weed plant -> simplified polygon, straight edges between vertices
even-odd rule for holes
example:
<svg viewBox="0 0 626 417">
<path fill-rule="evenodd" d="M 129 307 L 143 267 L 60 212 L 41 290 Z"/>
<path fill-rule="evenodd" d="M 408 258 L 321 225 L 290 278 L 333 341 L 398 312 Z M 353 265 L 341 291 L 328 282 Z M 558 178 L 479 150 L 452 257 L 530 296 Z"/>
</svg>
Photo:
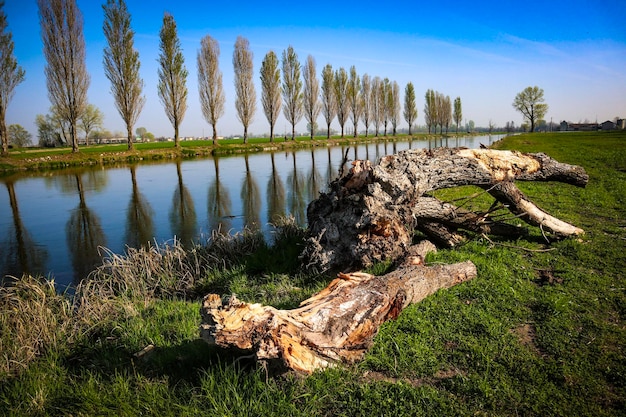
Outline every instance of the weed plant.
<svg viewBox="0 0 626 417">
<path fill-rule="evenodd" d="M 427 263 L 450 263 L 471 259 L 478 267 L 476 279 L 439 292 L 404 310 L 397 320 L 383 324 L 367 357 L 359 364 L 320 371 L 308 377 L 289 374 L 271 376 L 249 359 L 211 347 L 198 339 L 199 298 L 207 292 L 234 293 L 245 300 L 290 308 L 327 284 L 331 277 L 307 275 L 299 270 L 297 256 L 304 231 L 284 224 L 271 244 L 250 231 L 234 237 L 214 235 L 207 245 L 184 249 L 177 244 L 129 251 L 121 257 L 111 253 L 105 264 L 71 294 L 57 294 L 51 282 L 25 276 L 0 290 L 0 411 L 7 415 L 104 415 L 345 416 L 386 415 L 403 416 L 619 416 L 626 410 L 626 284 L 623 277 L 626 267 L 626 133 L 523 134 L 502 140 L 496 148 L 543 152 L 560 161 L 584 166 L 591 178 L 585 189 L 555 183 L 517 183 L 530 199 L 549 212 L 586 230 L 581 238 L 556 240 L 531 227 L 529 235 L 515 240 L 471 235 L 460 247 L 429 255 Z M 475 192 L 470 189 L 444 191 L 439 197 L 452 200 Z M 477 207 L 489 207 L 491 201 L 483 194 L 467 203 Z M 393 266 L 388 263 L 376 265 L 371 271 L 380 275 Z"/>
</svg>

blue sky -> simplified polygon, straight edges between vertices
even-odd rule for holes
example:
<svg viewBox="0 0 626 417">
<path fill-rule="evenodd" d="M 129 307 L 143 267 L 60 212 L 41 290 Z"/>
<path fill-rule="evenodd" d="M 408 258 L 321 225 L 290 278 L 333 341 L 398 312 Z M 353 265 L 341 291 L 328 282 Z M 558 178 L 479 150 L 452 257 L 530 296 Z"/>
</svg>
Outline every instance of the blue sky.
<svg viewBox="0 0 626 417">
<path fill-rule="evenodd" d="M 196 57 L 201 38 L 208 34 L 219 41 L 221 52 L 220 62 L 226 95 L 225 113 L 218 123 L 218 135 L 242 134 L 243 130 L 236 117 L 232 70 L 232 52 L 237 35 L 247 37 L 254 55 L 257 98 L 261 93 L 258 71 L 265 54 L 272 49 L 280 56 L 289 45 L 293 46 L 302 63 L 310 53 L 316 60 L 318 73 L 329 62 L 334 68 L 355 66 L 358 73 L 396 80 L 403 90 L 408 81 L 414 84 L 418 98 L 418 123 L 423 124 L 424 92 L 432 88 L 452 98 L 461 97 L 465 119 L 474 121 L 477 126 L 486 126 L 491 121 L 499 127 L 510 121 L 520 124 L 523 118 L 511 106 L 516 94 L 528 86 L 536 85 L 544 89 L 549 110 L 546 120 L 601 121 L 626 116 L 626 4 L 625 0 L 513 1 L 483 2 L 453 1 L 390 1 L 373 3 L 346 1 L 287 2 L 207 1 L 145 1 L 127 0 L 140 58 L 146 104 L 135 128 L 142 125 L 158 136 L 173 136 L 173 131 L 157 95 L 157 66 L 159 33 L 164 11 L 171 13 L 176 21 L 188 72 L 188 110 L 181 126 L 182 136 L 209 136 L 213 130 L 202 118 L 197 91 Z M 47 113 L 50 105 L 47 94 L 36 0 L 6 0 L 4 9 L 15 44 L 15 55 L 26 72 L 26 80 L 18 86 L 7 113 L 7 124 L 19 123 L 33 134 L 36 143 L 35 115 Z M 102 68 L 102 53 L 104 46 L 102 1 L 77 0 L 83 14 L 88 66 L 91 82 L 88 97 L 105 115 L 104 126 L 112 131 L 126 131 L 114 105 L 109 85 Z M 258 134 L 269 132 L 269 127 L 259 102 L 249 132 Z M 278 132 L 289 131 L 289 126 L 281 114 L 276 127 Z M 296 128 L 304 132 L 307 123 L 303 120 Z"/>
</svg>

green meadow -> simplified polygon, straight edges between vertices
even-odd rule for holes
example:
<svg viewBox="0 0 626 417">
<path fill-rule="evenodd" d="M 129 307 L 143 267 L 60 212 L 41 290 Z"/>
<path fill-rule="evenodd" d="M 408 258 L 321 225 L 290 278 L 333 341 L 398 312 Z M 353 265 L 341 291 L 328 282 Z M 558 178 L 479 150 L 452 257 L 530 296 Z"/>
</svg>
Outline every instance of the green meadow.
<svg viewBox="0 0 626 417">
<path fill-rule="evenodd" d="M 594 133 L 540 133 L 511 136 L 497 143 L 494 148 L 546 153 L 561 162 L 584 166 L 591 179 L 585 189 L 558 183 L 517 183 L 524 193 L 545 211 L 586 230 L 580 238 L 556 240 L 529 226 L 530 235 L 513 240 L 469 234 L 467 243 L 429 255 L 426 263 L 451 263 L 470 259 L 477 265 L 477 278 L 438 293 L 404 310 L 397 320 L 382 325 L 372 348 L 361 363 L 324 370 L 307 377 L 290 373 L 272 376 L 250 359 L 209 346 L 199 339 L 200 301 L 205 293 L 236 294 L 241 299 L 290 309 L 325 286 L 333 276 L 306 274 L 299 269 L 297 257 L 305 232 L 286 220 L 272 245 L 250 232 L 229 238 L 216 236 L 211 244 L 186 250 L 178 247 L 136 249 L 114 257 L 71 293 L 58 294 L 53 284 L 42 278 L 22 277 L 0 291 L 0 414 L 11 416 L 34 415 L 283 416 L 619 416 L 626 407 L 626 132 Z M 452 200 L 479 190 L 466 188 L 441 191 L 440 197 Z M 488 207 L 492 202 L 483 197 L 472 199 L 466 206 Z M 390 265 L 380 264 L 371 271 L 382 274 Z"/>
</svg>

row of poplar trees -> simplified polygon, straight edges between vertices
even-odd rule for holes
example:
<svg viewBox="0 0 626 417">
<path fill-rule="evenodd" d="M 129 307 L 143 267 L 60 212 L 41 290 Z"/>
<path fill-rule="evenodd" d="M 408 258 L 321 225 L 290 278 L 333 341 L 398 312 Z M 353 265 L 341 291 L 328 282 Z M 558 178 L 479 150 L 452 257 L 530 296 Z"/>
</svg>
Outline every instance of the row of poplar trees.
<svg viewBox="0 0 626 417">
<path fill-rule="evenodd" d="M 348 72 L 343 67 L 335 70 L 328 63 L 321 72 L 321 86 L 317 76 L 315 59 L 309 55 L 302 68 L 293 47 L 289 46 L 283 53 L 281 63 L 275 52 L 269 51 L 263 59 L 260 72 L 262 108 L 270 125 L 270 140 L 274 141 L 274 128 L 281 110 L 292 127 L 291 138 L 295 139 L 295 125 L 305 116 L 313 138 L 319 115 L 323 113 L 329 138 L 331 122 L 337 117 L 343 138 L 345 126 L 350 119 L 356 137 L 360 121 L 364 124 L 366 137 L 372 126 L 376 135 L 387 135 L 389 125 L 394 136 L 400 120 L 400 88 L 397 82 L 367 75 L 359 76 L 353 65 Z M 49 100 L 67 127 L 73 152 L 78 151 L 77 122 L 88 106 L 87 95 L 90 79 L 86 66 L 82 16 L 75 0 L 37 0 L 46 66 L 45 71 Z M 131 17 L 124 0 L 106 0 L 103 29 L 107 44 L 102 55 L 105 74 L 109 80 L 116 107 L 127 128 L 128 149 L 133 149 L 133 128 L 145 104 L 144 85 L 139 73 L 140 66 L 139 53 L 134 47 L 134 32 L 131 27 Z M 174 130 L 175 146 L 179 147 L 179 128 L 187 108 L 187 72 L 173 16 L 165 12 L 160 33 L 160 42 L 158 95 Z M 213 143 L 217 143 L 217 122 L 224 112 L 225 99 L 218 59 L 220 53 L 218 41 L 207 35 L 203 38 L 197 56 L 198 89 L 203 116 L 213 128 Z M 248 129 L 256 111 L 256 95 L 253 79 L 253 57 L 248 40 L 240 36 L 235 43 L 233 62 L 237 115 L 244 128 L 244 144 L 248 138 Z M 4 2 L 0 0 L 0 62 L 2 73 L 0 80 L 0 129 L 4 154 L 8 153 L 5 119 L 6 108 L 15 88 L 24 78 L 24 70 L 18 66 L 13 53 L 13 44 L 10 32 L 6 32 L 6 17 L 3 11 Z M 431 126 L 449 127 L 450 119 L 450 100 L 429 89 L 426 95 L 425 117 L 430 131 Z M 403 116 L 409 125 L 409 135 L 417 117 L 417 111 L 414 85 L 409 82 L 405 88 Z M 457 125 L 461 119 L 460 98 L 456 98 L 454 114 Z"/>
</svg>

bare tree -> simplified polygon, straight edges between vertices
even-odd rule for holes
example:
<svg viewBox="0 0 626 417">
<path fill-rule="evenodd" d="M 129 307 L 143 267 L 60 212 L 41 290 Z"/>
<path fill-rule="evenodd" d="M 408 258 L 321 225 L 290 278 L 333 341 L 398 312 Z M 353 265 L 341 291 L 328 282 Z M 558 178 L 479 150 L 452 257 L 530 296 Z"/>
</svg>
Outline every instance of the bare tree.
<svg viewBox="0 0 626 417">
<path fill-rule="evenodd" d="M 292 46 L 289 46 L 287 50 L 283 51 L 282 58 L 283 86 L 283 96 L 284 102 L 283 109 L 285 117 L 292 126 L 292 132 L 291 139 L 295 141 L 295 126 L 303 116 L 303 105 L 302 82 L 300 76 L 300 64 L 297 55 Z"/>
<path fill-rule="evenodd" d="M 456 125 L 456 133 L 458 134 L 459 129 L 459 125 L 462 120 L 463 115 L 462 114 L 462 106 L 460 97 L 457 97 L 454 101 L 454 105 L 453 118 Z"/>
<path fill-rule="evenodd" d="M 311 139 L 313 139 L 317 124 L 317 119 L 321 110 L 321 104 L 319 100 L 320 89 L 319 82 L 316 75 L 316 63 L 314 58 L 310 55 L 308 55 L 306 63 L 304 67 L 303 75 L 304 81 L 304 107 L 305 117 L 311 127 Z"/>
<path fill-rule="evenodd" d="M 354 130 L 354 137 L 358 137 L 358 123 L 361 116 L 362 109 L 361 90 L 361 81 L 356 71 L 355 65 L 350 68 L 348 84 L 347 98 L 350 117 L 352 121 Z"/>
<path fill-rule="evenodd" d="M 436 134 L 437 118 L 437 110 L 435 97 L 435 93 L 432 89 L 428 89 L 425 94 L 425 102 L 424 113 L 425 121 L 428 128 L 428 132 L 430 135 L 433 124 L 435 127 L 435 132 Z"/>
<path fill-rule="evenodd" d="M 434 99 L 434 106 L 435 110 L 434 114 L 434 118 L 435 134 L 438 125 L 440 128 L 440 134 L 443 134 L 443 130 L 447 122 L 449 125 L 449 120 L 451 117 L 451 113 L 449 99 L 446 103 L 446 97 L 441 93 L 437 91 L 433 91 Z"/>
<path fill-rule="evenodd" d="M 383 82 L 380 77 L 377 76 L 372 79 L 371 95 L 372 113 L 375 130 L 375 136 L 378 137 L 379 135 L 381 123 L 383 122 L 385 108 L 384 104 L 383 87 Z"/>
<path fill-rule="evenodd" d="M 102 6 L 105 14 L 103 29 L 108 45 L 104 50 L 104 68 L 105 74 L 111 83 L 111 92 L 115 100 L 115 105 L 127 128 L 127 136 L 128 150 L 133 149 L 133 128 L 145 103 L 145 96 L 142 96 L 143 82 L 139 74 L 140 63 L 138 51 L 134 49 L 134 32 L 131 28 L 131 17 L 124 0 L 107 0 L 107 4 Z"/>
<path fill-rule="evenodd" d="M 52 106 L 56 107 L 61 118 L 67 122 L 69 129 L 69 138 L 71 142 L 72 152 L 78 152 L 77 123 L 87 104 L 87 92 L 90 80 L 86 68 L 85 45 L 82 14 L 78 8 L 75 0 L 38 0 L 41 31 L 44 53 L 47 63 L 45 68 L 48 96 Z"/>
<path fill-rule="evenodd" d="M 392 111 L 392 106 L 391 83 L 388 78 L 384 78 L 382 82 L 382 87 L 380 92 L 381 96 L 381 101 L 383 104 L 382 121 L 384 129 L 383 136 L 387 136 L 387 129 L 390 119 Z"/>
<path fill-rule="evenodd" d="M 361 118 L 365 126 L 365 137 L 367 137 L 370 123 L 372 120 L 372 110 L 371 87 L 372 89 L 371 77 L 367 74 L 363 74 L 361 81 Z"/>
<path fill-rule="evenodd" d="M 167 116 L 174 128 L 174 139 L 176 148 L 180 147 L 179 138 L 179 127 L 184 117 L 187 107 L 187 99 L 188 91 L 186 85 L 186 80 L 188 73 L 184 64 L 184 58 L 181 50 L 180 41 L 177 34 L 176 22 L 171 14 L 165 13 L 163 19 L 163 24 L 160 31 L 160 41 L 159 72 L 158 95 L 164 107 Z"/>
<path fill-rule="evenodd" d="M 253 81 L 253 54 L 250 48 L 248 39 L 238 35 L 235 45 L 233 56 L 234 80 L 236 95 L 236 100 L 235 104 L 237 111 L 238 118 L 244 127 L 244 143 L 247 143 L 248 137 L 248 128 L 253 119 L 256 109 L 256 93 Z"/>
<path fill-rule="evenodd" d="M 446 131 L 446 135 L 447 135 L 449 130 L 449 126 L 452 120 L 452 106 L 450 96 L 445 96 L 443 99 L 443 109 L 442 111 L 443 115 L 442 122 L 445 127 Z"/>
<path fill-rule="evenodd" d="M 25 79 L 25 71 L 17 63 L 14 53 L 14 45 L 11 32 L 7 31 L 8 24 L 6 16 L 4 12 L 4 1 L 0 1 L 0 137 L 2 145 L 2 155 L 8 155 L 8 149 L 9 139 L 6 121 L 6 113 L 8 105 L 14 94 L 15 88 Z"/>
<path fill-rule="evenodd" d="M 417 118 L 418 113 L 417 111 L 415 90 L 413 85 L 410 81 L 405 87 L 404 106 L 404 117 L 407 122 L 409 126 L 408 134 L 411 135 L 412 133 L 412 128 Z"/>
<path fill-rule="evenodd" d="M 262 92 L 261 100 L 266 117 L 270 125 L 270 142 L 274 142 L 274 128 L 281 110 L 282 101 L 281 92 L 279 62 L 277 55 L 274 51 L 269 51 L 265 56 L 262 63 L 260 73 Z"/>
<path fill-rule="evenodd" d="M 440 134 L 443 134 L 443 129 L 446 123 L 447 115 L 447 111 L 445 97 L 442 93 L 436 91 L 434 94 L 435 96 L 435 105 L 436 109 L 435 126 L 435 134 L 436 132 L 436 126 L 439 125 L 440 127 Z"/>
<path fill-rule="evenodd" d="M 335 71 L 334 82 L 334 90 L 337 107 L 337 118 L 341 128 L 341 137 L 344 138 L 344 126 L 348 116 L 349 107 L 348 104 L 348 75 L 345 69 L 343 67 Z"/>
<path fill-rule="evenodd" d="M 337 108 L 334 87 L 334 73 L 331 65 L 327 63 L 322 72 L 322 88 L 321 86 L 322 94 L 322 109 L 325 119 L 327 127 L 327 138 L 330 138 L 330 126 L 337 112 Z"/>
<path fill-rule="evenodd" d="M 85 144 L 89 146 L 89 135 L 94 129 L 101 128 L 102 126 L 104 115 L 96 106 L 92 104 L 88 104 L 85 108 L 85 110 L 82 114 L 79 120 L 80 128 L 84 131 L 85 135 Z"/>
<path fill-rule="evenodd" d="M 397 126 L 399 122 L 400 118 L 401 107 L 400 102 L 400 88 L 397 82 L 393 81 L 390 87 L 390 108 L 389 106 L 390 114 L 390 121 L 392 125 L 392 135 L 396 137 L 397 130 Z"/>
<path fill-rule="evenodd" d="M 217 122 L 224 112 L 225 97 L 223 89 L 222 74 L 219 68 L 219 58 L 220 50 L 218 42 L 207 34 L 201 41 L 201 48 L 197 55 L 198 87 L 202 112 L 205 119 L 212 126 L 213 132 L 213 145 L 217 145 L 218 136 L 217 131 Z"/>
</svg>

